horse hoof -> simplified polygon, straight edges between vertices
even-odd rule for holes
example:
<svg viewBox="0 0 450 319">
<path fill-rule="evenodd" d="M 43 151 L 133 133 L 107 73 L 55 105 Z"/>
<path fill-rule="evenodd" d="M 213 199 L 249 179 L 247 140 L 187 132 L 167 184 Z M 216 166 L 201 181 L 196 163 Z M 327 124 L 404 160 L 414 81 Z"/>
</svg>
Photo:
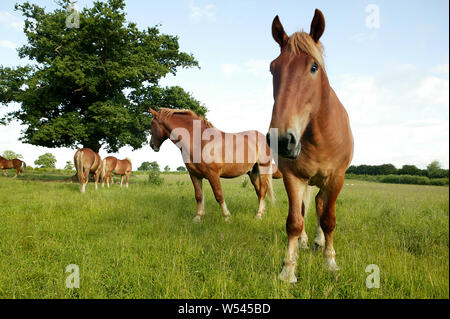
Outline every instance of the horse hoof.
<svg viewBox="0 0 450 319">
<path fill-rule="evenodd" d="M 231 216 L 226 216 L 224 220 L 226 221 L 224 222 L 229 222 L 227 223 L 231 222 Z"/>
<path fill-rule="evenodd" d="M 297 282 L 297 279 L 294 273 L 294 270 L 289 267 L 284 266 L 281 272 L 278 277 L 279 280 L 284 282 L 287 283 L 293 284 Z"/>
<path fill-rule="evenodd" d="M 257 214 L 256 217 L 257 219 L 262 220 L 262 214 Z"/>
<path fill-rule="evenodd" d="M 300 240 L 299 244 L 299 248 L 300 248 L 304 250 L 308 250 L 309 248 L 308 241 L 306 240 Z"/>
<path fill-rule="evenodd" d="M 314 246 L 313 250 L 316 251 L 318 251 L 324 248 L 324 245 L 319 244 L 321 243 L 314 242 Z"/>
<path fill-rule="evenodd" d="M 198 216 L 198 215 L 194 217 L 193 220 L 194 223 L 199 223 L 201 220 L 201 216 Z"/>
<path fill-rule="evenodd" d="M 325 269 L 329 271 L 335 272 L 339 271 L 339 268 L 334 258 L 325 258 Z"/>
</svg>

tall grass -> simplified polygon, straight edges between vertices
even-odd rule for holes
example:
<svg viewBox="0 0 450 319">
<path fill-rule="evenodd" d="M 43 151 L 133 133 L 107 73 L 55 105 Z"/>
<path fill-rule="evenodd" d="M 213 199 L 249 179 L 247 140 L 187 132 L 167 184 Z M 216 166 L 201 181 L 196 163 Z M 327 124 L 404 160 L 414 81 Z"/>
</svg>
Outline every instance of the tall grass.
<svg viewBox="0 0 450 319">
<path fill-rule="evenodd" d="M 242 187 L 242 179 L 222 180 L 223 192 L 233 219 L 230 224 L 224 221 L 208 183 L 204 182 L 206 214 L 199 225 L 192 222 L 196 209 L 193 188 L 187 174 L 163 174 L 165 182 L 159 186 L 147 183 L 148 175 L 134 175 L 128 189 L 114 185 L 109 189 L 94 191 L 92 182 L 88 184 L 86 194 L 80 194 L 78 184 L 0 178 L 0 298 L 449 298 L 449 187 L 383 184 L 348 180 L 337 202 L 337 225 L 335 233 L 335 247 L 340 270 L 338 278 L 324 270 L 321 253 L 311 250 L 299 252 L 297 273 L 298 283 L 290 286 L 277 280 L 287 244 L 285 226 L 288 204 L 282 181 L 274 180 L 277 205 L 269 205 L 262 221 L 255 218 L 257 199 L 252 187 Z M 380 267 L 381 288 L 367 289 L 365 267 L 374 263 Z M 80 267 L 80 289 L 67 289 L 65 267 L 73 263 Z M 310 212 L 306 222 L 306 228 L 312 243 L 315 227 L 315 213 Z"/>
</svg>

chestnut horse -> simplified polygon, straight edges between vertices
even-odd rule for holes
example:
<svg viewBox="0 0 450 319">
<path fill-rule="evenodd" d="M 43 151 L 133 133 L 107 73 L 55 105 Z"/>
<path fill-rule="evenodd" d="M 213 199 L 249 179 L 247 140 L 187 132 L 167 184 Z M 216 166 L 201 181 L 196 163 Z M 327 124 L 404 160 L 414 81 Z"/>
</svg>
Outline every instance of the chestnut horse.
<svg viewBox="0 0 450 319">
<path fill-rule="evenodd" d="M 20 161 L 22 160 L 16 158 L 11 160 L 8 160 L 1 156 L 0 157 L 0 169 L 2 169 L 4 176 L 8 176 L 6 173 L 6 169 L 10 169 L 12 168 L 16 169 L 16 173 L 14 177 L 12 178 L 16 178 L 19 173 L 23 178 L 23 173 L 22 166 L 23 164 L 23 168 L 26 169 L 26 165 L 24 161 Z"/>
<path fill-rule="evenodd" d="M 273 201 L 272 176 L 272 158 L 270 149 L 265 140 L 264 135 L 256 131 L 249 131 L 238 133 L 225 133 L 214 127 L 211 123 L 188 110 L 177 110 L 162 108 L 159 112 L 150 109 L 153 116 L 152 127 L 152 134 L 150 145 L 154 151 L 158 152 L 162 143 L 169 138 L 181 150 L 185 164 L 194 187 L 197 204 L 197 211 L 194 221 L 198 222 L 204 214 L 204 206 L 202 186 L 202 181 L 205 177 L 210 183 L 216 200 L 219 204 L 226 220 L 230 219 L 230 213 L 224 200 L 220 181 L 220 177 L 227 178 L 232 178 L 248 174 L 258 196 L 259 206 L 256 217 L 261 218 L 265 209 L 265 200 L 266 192 L 269 191 L 269 198 Z"/>
<path fill-rule="evenodd" d="M 83 194 L 85 192 L 85 188 L 89 178 L 89 174 L 92 173 L 94 178 L 95 184 L 95 189 L 97 189 L 98 180 L 100 175 L 102 171 L 103 163 L 100 155 L 89 148 L 82 148 L 77 150 L 74 156 L 74 162 L 77 173 L 78 179 L 80 183 L 80 190 Z"/>
<path fill-rule="evenodd" d="M 113 156 L 109 156 L 104 159 L 103 158 L 102 181 L 102 188 L 106 180 L 108 188 L 110 187 L 110 178 L 113 182 L 111 174 L 112 173 L 116 175 L 120 175 L 121 177 L 120 187 L 122 187 L 123 181 L 124 176 L 126 176 L 126 186 L 128 189 L 129 177 L 132 170 L 132 166 L 131 159 L 127 158 L 123 160 L 120 160 Z"/>
<path fill-rule="evenodd" d="M 270 70 L 273 76 L 273 87 L 274 103 L 270 128 L 267 139 L 270 146 L 277 144 L 278 152 L 278 165 L 283 174 L 283 179 L 289 200 L 289 209 L 286 225 L 288 244 L 284 265 L 279 277 L 282 281 L 296 282 L 295 270 L 298 239 L 305 240 L 304 224 L 305 202 L 308 196 L 308 185 L 316 185 L 320 190 L 315 198 L 318 221 L 317 236 L 314 244 L 319 247 L 325 246 L 324 253 L 325 267 L 331 270 L 339 270 L 335 260 L 335 251 L 333 247 L 333 233 L 335 226 L 335 203 L 344 182 L 345 173 L 353 157 L 353 139 L 347 113 L 329 83 L 323 61 L 322 46 L 319 40 L 324 31 L 325 23 L 323 14 L 316 9 L 309 34 L 304 32 L 296 32 L 288 38 L 277 15 L 273 21 L 271 33 L 281 49 L 281 53 L 270 65 Z"/>
</svg>

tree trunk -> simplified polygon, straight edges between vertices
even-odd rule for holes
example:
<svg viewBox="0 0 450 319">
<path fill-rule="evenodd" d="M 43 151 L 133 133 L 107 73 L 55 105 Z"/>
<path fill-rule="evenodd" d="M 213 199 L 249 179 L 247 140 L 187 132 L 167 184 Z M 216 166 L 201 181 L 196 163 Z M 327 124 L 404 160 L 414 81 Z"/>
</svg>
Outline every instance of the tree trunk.
<svg viewBox="0 0 450 319">
<path fill-rule="evenodd" d="M 101 147 L 100 143 L 97 141 L 87 141 L 89 142 L 84 142 L 83 145 L 84 148 L 89 148 L 93 150 L 94 152 L 98 153 Z"/>
</svg>

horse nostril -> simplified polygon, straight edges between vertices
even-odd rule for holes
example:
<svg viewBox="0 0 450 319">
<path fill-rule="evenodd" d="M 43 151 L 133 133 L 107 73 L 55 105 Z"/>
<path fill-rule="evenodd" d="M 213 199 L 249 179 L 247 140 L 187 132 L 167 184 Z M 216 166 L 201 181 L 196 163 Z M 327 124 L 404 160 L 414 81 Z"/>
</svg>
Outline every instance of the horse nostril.
<svg viewBox="0 0 450 319">
<path fill-rule="evenodd" d="M 287 137 L 288 139 L 288 148 L 292 147 L 293 146 L 294 146 L 294 148 L 297 143 L 295 135 L 291 132 L 289 132 Z"/>
<path fill-rule="evenodd" d="M 266 136 L 266 141 L 269 147 L 270 147 L 270 133 L 267 133 Z"/>
</svg>

